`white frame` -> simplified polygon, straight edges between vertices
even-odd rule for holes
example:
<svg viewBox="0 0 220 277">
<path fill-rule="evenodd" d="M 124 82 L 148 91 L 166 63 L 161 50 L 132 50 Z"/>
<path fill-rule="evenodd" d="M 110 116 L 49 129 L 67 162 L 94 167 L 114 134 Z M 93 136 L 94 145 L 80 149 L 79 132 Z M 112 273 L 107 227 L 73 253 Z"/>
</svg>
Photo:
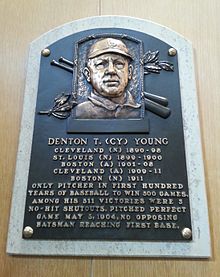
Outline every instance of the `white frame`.
<svg viewBox="0 0 220 277">
<path fill-rule="evenodd" d="M 196 91 L 193 61 L 193 51 L 191 43 L 183 37 L 175 32 L 165 27 L 149 21 L 129 17 L 115 16 L 101 16 L 88 18 L 71 22 L 56 28 L 43 35 L 31 43 L 28 63 L 23 111 L 15 177 L 11 213 L 9 227 L 7 247 L 7 253 L 21 255 L 50 255 L 81 256 L 138 256 L 161 257 L 185 257 L 206 258 L 211 256 L 211 251 L 207 205 L 201 144 Z M 112 241 L 48 240 L 28 240 L 22 239 L 22 233 L 28 175 L 35 113 L 35 108 L 37 96 L 40 62 L 40 54 L 41 50 L 58 40 L 75 33 L 95 28 L 100 28 L 123 28 L 146 33 L 159 39 L 171 45 L 178 51 L 178 59 L 184 132 L 186 157 L 190 200 L 191 213 L 193 237 L 193 241 L 179 242 Z"/>
</svg>

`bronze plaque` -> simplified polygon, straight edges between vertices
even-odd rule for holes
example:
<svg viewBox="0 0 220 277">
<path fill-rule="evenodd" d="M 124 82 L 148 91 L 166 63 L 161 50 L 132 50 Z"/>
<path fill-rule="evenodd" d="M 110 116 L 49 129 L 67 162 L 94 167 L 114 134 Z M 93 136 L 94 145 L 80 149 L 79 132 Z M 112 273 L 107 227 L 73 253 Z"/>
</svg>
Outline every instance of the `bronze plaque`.
<svg viewBox="0 0 220 277">
<path fill-rule="evenodd" d="M 184 140 L 178 64 L 178 51 L 171 45 L 140 31 L 116 28 L 102 28 L 79 32 L 61 39 L 42 49 L 40 67 L 35 119 L 23 227 L 23 239 L 34 240 L 57 239 L 98 240 L 177 241 L 192 239 L 192 232 Z"/>
</svg>

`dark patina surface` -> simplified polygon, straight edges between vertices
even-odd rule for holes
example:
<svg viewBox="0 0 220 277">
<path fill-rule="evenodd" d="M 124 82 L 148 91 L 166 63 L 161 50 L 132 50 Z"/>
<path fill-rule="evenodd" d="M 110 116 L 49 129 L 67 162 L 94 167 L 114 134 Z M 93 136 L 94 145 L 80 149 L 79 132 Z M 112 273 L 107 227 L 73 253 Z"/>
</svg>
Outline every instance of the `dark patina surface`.
<svg viewBox="0 0 220 277">
<path fill-rule="evenodd" d="M 168 51 L 171 46 L 151 36 L 138 32 L 123 29 L 99 29 L 79 33 L 61 40 L 49 46 L 51 53 L 50 57 L 41 57 L 41 64 L 33 141 L 28 184 L 24 222 L 24 226 L 31 226 L 34 230 L 33 235 L 30 239 L 50 239 L 147 240 L 168 241 L 185 240 L 182 236 L 182 229 L 191 227 L 189 200 L 183 129 L 177 57 L 168 56 Z M 71 75 L 79 71 L 66 71 L 50 65 L 52 60 L 59 60 L 59 56 L 64 56 L 69 61 L 74 61 L 76 57 L 73 47 L 76 42 L 92 35 L 102 34 L 127 35 L 135 38 L 143 43 L 143 53 L 151 53 L 151 65 L 143 62 L 142 66 L 145 71 L 145 77 L 139 76 L 143 83 L 138 84 L 136 99 L 140 96 L 140 101 L 147 100 L 144 104 L 144 117 L 135 119 L 78 119 L 74 117 L 75 99 L 70 98 L 74 95 L 75 81 L 78 75 Z M 54 99 L 58 99 L 54 106 L 57 110 L 49 109 Z M 91 89 L 85 80 L 81 80 L 81 85 L 86 85 L 85 89 Z M 161 70 L 172 63 L 172 70 Z M 152 57 L 153 52 L 156 57 L 160 52 L 160 61 L 156 62 L 157 58 Z M 58 98 L 62 92 L 69 97 Z M 136 71 L 137 76 L 141 73 L 141 69 Z M 56 116 L 42 116 L 43 113 Z M 60 110 L 65 107 L 65 114 Z"/>
</svg>

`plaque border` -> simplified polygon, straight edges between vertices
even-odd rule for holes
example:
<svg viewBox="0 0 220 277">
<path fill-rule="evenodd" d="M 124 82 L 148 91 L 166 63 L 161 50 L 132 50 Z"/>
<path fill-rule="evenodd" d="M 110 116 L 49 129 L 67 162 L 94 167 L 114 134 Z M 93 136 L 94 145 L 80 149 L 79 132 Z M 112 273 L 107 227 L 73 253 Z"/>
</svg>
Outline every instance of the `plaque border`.
<svg viewBox="0 0 220 277">
<path fill-rule="evenodd" d="M 209 228 L 208 213 L 201 142 L 197 99 L 193 61 L 193 51 L 192 44 L 182 36 L 168 28 L 150 21 L 124 16 L 98 16 L 77 20 L 58 27 L 44 34 L 35 40 L 30 45 L 29 56 L 24 97 L 24 102 L 18 151 L 10 218 L 9 225 L 7 247 L 7 253 L 14 255 L 34 255 L 77 256 L 120 256 L 153 257 L 206 258 L 211 257 L 211 246 Z M 142 32 L 157 38 L 167 43 L 177 49 L 179 70 L 184 135 L 187 172 L 188 176 L 190 208 L 192 224 L 192 241 L 180 242 L 124 241 L 56 240 L 32 240 L 22 239 L 22 234 L 29 166 L 30 162 L 36 103 L 38 87 L 41 52 L 40 51 L 56 41 L 72 34 L 90 29 L 101 28 L 123 28 Z"/>
</svg>

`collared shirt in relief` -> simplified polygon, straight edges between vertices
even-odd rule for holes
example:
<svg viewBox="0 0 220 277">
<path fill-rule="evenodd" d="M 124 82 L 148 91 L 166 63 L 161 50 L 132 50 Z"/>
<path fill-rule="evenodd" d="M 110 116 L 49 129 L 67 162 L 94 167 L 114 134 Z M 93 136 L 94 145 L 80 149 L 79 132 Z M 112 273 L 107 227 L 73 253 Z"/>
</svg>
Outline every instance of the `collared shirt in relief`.
<svg viewBox="0 0 220 277">
<path fill-rule="evenodd" d="M 76 114 L 75 113 L 76 118 L 83 119 L 91 119 L 122 118 L 140 118 L 141 116 L 141 105 L 140 103 L 136 103 L 133 97 L 129 91 L 126 92 L 126 96 L 125 103 L 123 104 L 119 104 L 114 102 L 109 99 L 96 94 L 92 92 L 90 96 L 89 95 L 88 100 L 78 105 L 75 110 Z"/>
</svg>

